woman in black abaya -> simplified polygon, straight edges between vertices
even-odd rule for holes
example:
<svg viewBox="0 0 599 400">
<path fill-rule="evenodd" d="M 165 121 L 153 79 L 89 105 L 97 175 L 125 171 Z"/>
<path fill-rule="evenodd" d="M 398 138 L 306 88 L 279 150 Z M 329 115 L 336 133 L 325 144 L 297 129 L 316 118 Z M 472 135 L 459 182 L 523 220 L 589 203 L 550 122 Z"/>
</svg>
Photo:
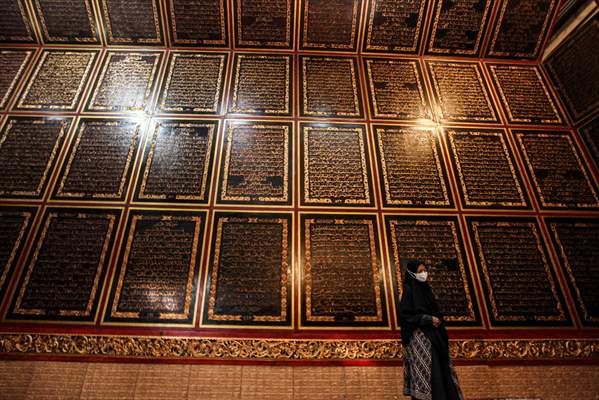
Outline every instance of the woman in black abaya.
<svg viewBox="0 0 599 400">
<path fill-rule="evenodd" d="M 419 261 L 410 261 L 404 276 L 400 311 L 401 333 L 404 352 L 404 394 L 418 400 L 462 400 L 463 398 L 449 355 L 448 337 L 442 316 L 431 288 L 427 282 L 427 273 L 425 265 Z"/>
</svg>

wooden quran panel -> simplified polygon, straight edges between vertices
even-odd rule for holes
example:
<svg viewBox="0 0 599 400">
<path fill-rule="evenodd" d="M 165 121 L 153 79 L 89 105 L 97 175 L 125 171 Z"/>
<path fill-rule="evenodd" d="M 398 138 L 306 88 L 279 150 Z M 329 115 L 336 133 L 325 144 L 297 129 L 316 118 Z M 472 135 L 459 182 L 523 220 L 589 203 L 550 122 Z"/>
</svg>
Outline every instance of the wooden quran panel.
<svg viewBox="0 0 599 400">
<path fill-rule="evenodd" d="M 452 162 L 457 180 L 462 202 L 465 207 L 514 207 L 521 208 L 530 206 L 527 200 L 523 183 L 518 173 L 515 161 L 509 147 L 507 138 L 503 130 L 497 130 L 446 128 Z"/>
<path fill-rule="evenodd" d="M 364 38 L 363 51 L 385 52 L 417 53 L 420 43 L 427 5 L 426 0 L 371 0 L 368 9 L 367 24 Z"/>
<path fill-rule="evenodd" d="M 45 43 L 99 44 L 100 40 L 95 20 L 96 16 L 92 4 L 92 0 L 81 0 L 77 1 L 69 0 L 34 0 L 34 10 L 38 19 Z"/>
<path fill-rule="evenodd" d="M 93 322 L 96 318 L 98 304 L 121 214 L 120 209 L 51 208 L 47 208 L 45 212 L 14 294 L 7 316 L 8 320 L 61 321 Z"/>
<path fill-rule="evenodd" d="M 165 78 L 163 82 L 160 97 L 157 106 L 157 111 L 164 113 L 207 114 L 216 114 L 220 113 L 223 91 L 225 70 L 227 63 L 228 55 L 220 53 L 195 53 L 171 52 Z"/>
<path fill-rule="evenodd" d="M 86 107 L 86 111 L 107 112 L 140 111 L 146 111 L 151 100 L 159 67 L 162 60 L 162 52 L 130 52 L 108 51 L 105 58 L 92 93 Z"/>
<path fill-rule="evenodd" d="M 353 206 L 369 207 L 374 205 L 373 200 L 372 179 L 370 171 L 367 140 L 364 125 L 335 125 L 301 124 L 300 151 L 301 180 L 302 205 Z"/>
<path fill-rule="evenodd" d="M 15 267 L 20 257 L 37 211 L 37 207 L 18 207 L 0 206 L 0 299 L 3 297 L 10 281 Z"/>
<path fill-rule="evenodd" d="M 408 217 L 391 216 L 387 215 L 385 219 L 388 245 L 388 250 L 393 268 L 394 290 L 398 311 L 403 289 L 403 279 L 406 268 L 406 260 L 420 259 L 431 266 L 428 279 L 443 313 L 445 321 L 454 326 L 481 325 L 471 274 L 463 244 L 457 217 L 426 217 L 422 216 Z"/>
<path fill-rule="evenodd" d="M 16 108 L 20 110 L 37 111 L 76 111 L 99 52 L 95 50 L 44 50 L 33 71 L 19 97 Z"/>
<path fill-rule="evenodd" d="M 584 325 L 599 325 L 599 293 L 597 289 L 597 282 L 599 278 L 599 219 L 569 218 L 545 218 L 555 248 L 558 256 L 580 317 Z"/>
<path fill-rule="evenodd" d="M 267 47 L 292 49 L 293 45 L 294 2 L 290 0 L 234 0 L 235 7 L 236 47 L 258 47 L 263 48 Z"/>
<path fill-rule="evenodd" d="M 301 272 L 302 286 L 301 325 L 307 327 L 326 326 L 338 329 L 344 327 L 379 327 L 383 328 L 388 326 L 384 279 L 380 263 L 380 251 L 376 215 L 336 215 L 303 214 L 301 218 L 301 243 L 302 249 Z"/>
<path fill-rule="evenodd" d="M 227 0 L 167 0 L 168 17 L 170 21 L 169 25 L 171 30 L 171 41 L 173 45 L 180 46 L 209 46 L 228 47 L 227 20 Z"/>
<path fill-rule="evenodd" d="M 586 125 L 579 129 L 579 133 L 583 140 L 586 146 L 589 151 L 591 156 L 595 162 L 595 164 L 599 169 L 599 117 L 597 117 Z"/>
<path fill-rule="evenodd" d="M 449 189 L 445 167 L 443 163 L 441 145 L 438 136 L 433 128 L 420 128 L 385 125 L 375 125 L 374 127 L 379 170 L 379 178 L 383 191 L 383 202 L 386 207 L 449 207 L 453 205 Z"/>
<path fill-rule="evenodd" d="M 9 117 L 0 131 L 0 189 L 0 198 L 42 198 L 50 179 L 50 175 L 57 161 L 71 122 L 69 118 L 10 117 Z"/>
<path fill-rule="evenodd" d="M 438 0 L 433 14 L 427 50 L 428 54 L 446 54 L 468 56 L 474 56 L 480 53 L 481 47 L 486 25 L 493 7 L 494 0 Z"/>
<path fill-rule="evenodd" d="M 445 121 L 476 122 L 498 122 L 497 114 L 493 105 L 488 87 L 485 83 L 481 69 L 477 63 L 457 63 L 437 61 L 428 61 L 427 64 L 436 101 L 439 108 L 439 117 Z"/>
<path fill-rule="evenodd" d="M 198 279 L 205 222 L 205 212 L 150 211 L 133 209 L 129 214 L 118 261 L 118 267 L 113 277 L 112 286 L 103 322 L 107 323 L 134 324 L 152 323 L 159 324 L 193 325 L 195 318 Z"/>
<path fill-rule="evenodd" d="M 563 122 L 547 87 L 544 83 L 540 74 L 536 67 L 495 64 L 488 65 L 496 89 L 499 95 L 509 123 L 515 123 L 558 124 Z"/>
<path fill-rule="evenodd" d="M 15 90 L 23 75 L 26 68 L 34 53 L 34 50 L 30 49 L 21 50 L 15 49 L 4 49 L 0 51 L 0 111 L 8 107 L 10 98 Z"/>
<path fill-rule="evenodd" d="M 234 73 L 230 97 L 229 112 L 270 115 L 291 115 L 292 89 L 292 56 L 280 55 L 262 55 L 236 54 L 233 69 Z"/>
<path fill-rule="evenodd" d="M 559 284 L 543 241 L 542 234 L 536 219 L 531 218 L 467 217 L 468 224 L 476 258 L 491 322 L 495 326 L 547 326 L 572 325 Z"/>
<path fill-rule="evenodd" d="M 574 121 L 578 122 L 585 116 L 599 110 L 599 97 L 596 90 L 588 90 L 599 87 L 599 16 L 596 16 L 579 29 L 562 43 L 543 63 L 556 89 Z"/>
<path fill-rule="evenodd" d="M 353 117 L 362 118 L 363 114 L 357 63 L 354 58 L 342 58 L 307 56 L 300 56 L 300 90 L 301 116 L 330 117 Z"/>
<path fill-rule="evenodd" d="M 27 15 L 26 1 L 23 0 L 2 1 L 2 11 L 0 14 L 0 42 L 35 42 L 35 35 L 28 16 Z"/>
<path fill-rule="evenodd" d="M 59 176 L 53 195 L 53 199 L 108 200 L 124 200 L 126 195 L 140 140 L 140 124 L 137 120 L 117 119 L 103 119 L 85 118 L 80 120 L 74 137 Z"/>
<path fill-rule="evenodd" d="M 534 131 L 515 131 L 515 137 L 521 154 L 541 206 L 545 208 L 599 208 L 599 197 L 596 186 L 587 170 L 571 135 L 566 132 L 548 132 L 538 133 Z"/>
<path fill-rule="evenodd" d="M 225 131 L 223 154 L 220 171 L 219 190 L 218 199 L 220 203 L 291 205 L 291 191 L 293 184 L 291 164 L 292 156 L 292 127 L 290 123 L 254 122 L 237 122 L 228 124 Z"/>
<path fill-rule="evenodd" d="M 301 16 L 301 26 L 300 49 L 307 49 L 355 50 L 360 16 L 361 0 L 303 0 L 301 5 L 302 9 Z"/>
<path fill-rule="evenodd" d="M 164 202 L 181 202 L 208 203 L 208 194 L 212 171 L 212 166 L 218 125 L 218 121 L 184 120 L 158 120 L 151 129 L 146 145 L 146 149 L 139 176 L 139 180 L 135 197 L 136 201 Z"/>
<path fill-rule="evenodd" d="M 104 20 L 104 28 L 108 44 L 117 45 L 128 45 L 132 44 L 149 45 L 159 45 L 163 44 L 161 15 L 161 6 L 159 0 L 128 0 L 124 2 L 121 0 L 99 0 Z"/>
<path fill-rule="evenodd" d="M 503 0 L 499 12 L 491 38 L 487 55 L 493 57 L 537 58 L 548 31 L 557 6 L 558 0 L 531 0 L 523 1 Z"/>
<path fill-rule="evenodd" d="M 217 212 L 213 226 L 211 255 L 206 279 L 202 326 L 258 326 L 262 325 L 271 327 L 290 326 L 292 319 L 292 282 L 293 278 L 291 266 L 292 238 L 292 215 L 286 213 L 274 214 L 231 213 Z"/>
<path fill-rule="evenodd" d="M 418 60 L 398 60 L 365 58 L 364 62 L 369 94 L 368 98 L 372 118 L 409 120 L 428 119 L 432 118 L 430 107 L 426 93 Z"/>
</svg>

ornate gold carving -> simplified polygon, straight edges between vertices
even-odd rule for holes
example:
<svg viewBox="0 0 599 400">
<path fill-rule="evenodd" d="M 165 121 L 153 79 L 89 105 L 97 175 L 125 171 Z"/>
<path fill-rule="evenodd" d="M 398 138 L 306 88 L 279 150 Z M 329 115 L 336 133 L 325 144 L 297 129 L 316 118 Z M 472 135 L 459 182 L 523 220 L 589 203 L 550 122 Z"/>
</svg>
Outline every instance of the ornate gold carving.
<svg viewBox="0 0 599 400">
<path fill-rule="evenodd" d="M 448 11 L 444 11 L 446 4 L 451 2 L 447 1 L 443 4 L 444 0 L 438 0 L 437 7 L 432 22 L 433 24 L 428 45 L 428 52 L 433 54 L 440 53 L 448 53 L 463 56 L 472 56 L 478 54 L 482 40 L 486 23 L 491 11 L 493 2 L 488 0 L 484 1 L 484 9 L 476 15 L 475 4 L 479 2 L 475 0 L 457 2 L 454 6 L 450 6 Z M 476 31 L 476 38 L 469 39 L 467 33 L 469 31 Z M 442 30 L 446 31 L 443 39 L 439 38 L 438 32 Z M 453 7 L 455 11 L 450 11 Z"/>
<path fill-rule="evenodd" d="M 24 73 L 29 62 L 33 58 L 34 51 L 31 49 L 21 50 L 5 49 L 0 52 L 0 62 L 2 66 L 2 77 L 0 80 L 0 109 L 7 107 L 9 99 Z"/>
<path fill-rule="evenodd" d="M 489 92 L 478 64 L 474 63 L 431 61 L 427 63 L 431 79 L 431 83 L 437 102 L 437 112 L 442 119 L 456 121 L 485 122 L 497 122 L 497 118 Z"/>
<path fill-rule="evenodd" d="M 547 88 L 537 68 L 526 66 L 503 65 L 498 64 L 496 65 L 489 65 L 489 69 L 500 97 L 510 123 L 547 123 L 558 124 L 563 122 Z"/>
<path fill-rule="evenodd" d="M 171 0 L 166 4 L 169 11 L 171 29 L 173 44 L 185 45 L 226 46 L 227 42 L 226 21 L 226 1 L 222 0 L 187 1 L 177 0 Z"/>
<path fill-rule="evenodd" d="M 40 27 L 43 32 L 44 39 L 49 42 L 95 43 L 99 42 L 95 17 L 91 0 L 85 0 L 76 4 L 67 1 L 42 4 L 42 0 L 34 0 L 34 8 L 39 20 Z M 59 16 L 70 7 L 72 13 L 66 16 L 61 22 Z M 84 11 L 83 19 L 77 20 L 78 12 Z M 81 30 L 79 35 L 73 35 L 77 30 Z M 70 31 L 65 30 L 60 30 L 69 27 Z M 88 32 L 82 30 L 87 28 Z M 87 37 L 85 33 L 90 33 Z M 80 26 L 72 26 L 76 24 Z M 87 23 L 87 26 L 82 24 Z"/>
<path fill-rule="evenodd" d="M 163 307 L 158 310 L 154 310 L 159 316 L 152 318 L 159 321 L 166 320 L 186 320 L 193 316 L 194 308 L 193 300 L 194 279 L 200 255 L 198 251 L 202 236 L 202 215 L 152 215 L 136 214 L 131 217 L 128 233 L 120 270 L 115 283 L 115 292 L 110 313 L 110 318 L 128 318 L 144 321 L 142 305 L 148 308 L 155 307 Z M 173 264 L 167 266 L 155 259 L 159 265 L 140 266 L 134 264 L 146 261 L 141 254 L 145 251 L 143 247 L 148 239 L 143 235 L 151 235 L 149 239 L 156 239 L 157 232 L 145 233 L 150 230 L 141 221 L 148 221 L 156 227 L 161 225 L 163 232 L 167 232 L 172 236 L 165 236 L 165 243 L 155 243 L 155 247 L 166 246 L 169 239 L 176 239 L 181 248 L 173 249 L 172 254 L 163 256 L 173 258 Z M 187 278 L 173 281 L 173 277 L 164 274 L 166 268 L 172 269 L 176 267 L 184 269 L 185 265 L 175 266 L 176 261 L 184 263 L 188 254 Z M 177 224 L 189 223 L 193 224 L 193 231 L 185 232 L 189 237 L 175 236 L 177 230 L 184 231 L 186 227 Z M 148 276 L 140 276 L 139 270 L 149 270 Z M 178 303 L 182 306 L 180 310 L 175 307 Z M 130 277 L 127 273 L 127 269 L 132 270 Z M 135 230 L 138 225 L 142 225 L 139 230 Z M 185 248 L 189 243 L 191 248 Z M 183 298 L 177 299 L 177 294 Z M 188 242 L 181 240 L 186 238 Z M 120 303 L 126 303 L 125 307 Z"/>
<path fill-rule="evenodd" d="M 353 301 L 347 300 L 346 309 L 354 309 L 357 313 L 352 321 L 359 322 L 379 322 L 384 320 L 381 284 L 383 278 L 379 269 L 378 246 L 376 232 L 376 220 L 367 218 L 361 219 L 342 218 L 338 219 L 323 219 L 309 218 L 305 220 L 304 243 L 305 249 L 304 262 L 305 310 L 307 322 L 329 322 L 333 323 L 336 321 L 334 313 L 343 308 L 336 304 L 331 304 L 328 311 L 319 310 L 314 312 L 312 303 L 323 303 L 318 297 L 323 295 L 322 291 L 323 279 L 316 275 L 324 271 L 323 264 L 330 266 L 343 261 L 343 257 L 331 258 L 332 248 L 344 252 L 344 256 L 354 257 L 356 268 L 371 269 L 371 279 L 374 302 L 366 306 L 374 306 L 377 315 L 368 314 L 360 315 L 365 303 L 360 303 L 356 306 L 356 301 L 360 289 L 364 290 L 364 285 L 352 279 L 359 275 L 342 276 L 343 266 L 337 270 L 337 279 L 353 285 L 349 287 L 345 293 L 352 293 Z M 368 232 L 356 232 L 349 235 L 351 225 L 363 225 Z M 327 232 L 314 234 L 313 230 L 319 225 L 333 227 Z M 323 243 L 317 242 L 327 236 L 331 247 L 327 252 L 323 252 Z M 369 254 L 369 266 L 364 262 L 361 253 L 367 247 Z M 337 246 L 342 246 L 347 242 L 362 245 L 354 247 L 348 247 L 346 243 L 344 248 L 340 250 Z M 363 233 L 367 233 L 368 242 L 363 246 L 359 241 L 365 239 Z M 326 294 L 327 301 L 331 301 L 332 295 Z M 321 287 L 315 288 L 314 282 Z M 330 257 L 322 257 L 323 253 Z M 339 289 L 332 286 L 332 290 Z M 337 300 L 342 296 L 336 296 Z"/>
<path fill-rule="evenodd" d="M 23 304 L 26 298 L 27 290 L 30 282 L 35 279 L 34 270 L 39 265 L 38 260 L 44 256 L 44 245 L 49 231 L 52 232 L 53 220 L 58 220 L 62 216 L 59 212 L 53 211 L 47 214 L 42 230 L 35 248 L 29 262 L 26 267 L 26 274 L 20 288 L 11 314 L 41 317 L 47 316 L 49 314 L 48 310 L 52 310 L 53 305 L 48 303 L 48 308 L 33 308 L 24 306 Z M 93 281 L 91 282 L 89 296 L 85 308 L 77 309 L 57 309 L 57 315 L 63 317 L 73 316 L 76 317 L 92 317 L 96 295 L 99 294 L 100 279 L 103 271 L 107 264 L 110 256 L 111 240 L 113 233 L 118 223 L 117 215 L 110 213 L 98 214 L 98 218 L 102 218 L 108 221 L 105 232 L 101 248 L 100 254 L 91 254 L 91 256 L 95 256 L 98 262 L 93 275 Z M 94 214 L 80 212 L 70 217 L 82 220 L 93 218 Z M 83 243 L 83 246 L 90 247 L 88 243 Z M 37 279 L 43 279 L 43 277 L 37 277 Z M 51 274 L 57 271 L 50 271 Z M 69 240 L 68 236 L 65 240 Z M 78 250 L 80 254 L 83 252 Z"/>
<path fill-rule="evenodd" d="M 416 220 L 409 220 L 393 219 L 389 221 L 392 256 L 397 284 L 397 291 L 400 298 L 403 291 L 403 285 L 401 263 L 401 258 L 414 257 L 415 252 L 420 252 L 427 258 L 439 258 L 443 256 L 454 256 L 457 262 L 459 272 L 453 275 L 454 282 L 451 282 L 452 275 L 444 274 L 439 270 L 432 270 L 431 279 L 433 288 L 458 290 L 463 288 L 463 303 L 466 308 L 464 313 L 451 315 L 444 309 L 445 320 L 453 322 L 477 322 L 477 316 L 475 312 L 468 282 L 466 261 L 460 245 L 461 238 L 457 224 L 457 220 L 452 219 L 440 220 L 428 220 L 424 218 Z M 432 246 L 417 248 L 412 247 L 412 243 L 402 243 L 402 238 L 398 238 L 398 228 L 403 230 L 416 229 L 429 232 L 427 241 L 435 244 Z M 454 292 L 449 296 L 444 295 L 445 305 L 449 303 L 455 304 L 455 297 L 462 294 Z M 439 240 L 444 232 L 451 233 L 452 242 L 442 243 Z M 415 242 L 426 238 L 422 236 L 414 239 Z M 460 277 L 459 281 L 454 279 Z"/>
<path fill-rule="evenodd" d="M 450 148 L 462 193 L 463 203 L 467 206 L 474 207 L 478 206 L 485 207 L 501 206 L 506 207 L 527 207 L 525 194 L 518 179 L 518 175 L 510 154 L 504 132 L 500 130 L 486 130 L 474 129 L 470 130 L 449 128 L 447 132 Z M 485 157 L 479 157 L 482 152 Z M 490 190 L 491 196 L 487 194 Z"/>
<path fill-rule="evenodd" d="M 567 321 L 567 315 L 558 293 L 558 282 L 556 282 L 551 271 L 551 265 L 543 246 L 543 240 L 537 223 L 530 220 L 524 220 L 516 222 L 496 220 L 497 221 L 472 221 L 471 224 L 482 274 L 486 284 L 487 294 L 491 307 L 492 314 L 495 321 L 503 322 L 507 321 L 524 323 L 532 321 Z M 524 276 L 540 280 L 546 278 L 545 287 L 540 288 L 552 296 L 555 303 L 551 314 L 547 315 L 547 310 L 541 315 L 530 310 L 523 310 L 521 303 L 521 296 L 512 294 L 503 289 L 497 290 L 494 282 L 500 281 L 508 273 L 513 273 L 506 265 L 501 268 L 506 271 L 502 276 L 498 274 L 498 268 L 491 257 L 486 254 L 490 252 L 490 246 L 485 246 L 484 237 L 481 237 L 481 231 L 489 228 L 504 229 L 503 235 L 509 230 L 515 231 L 514 236 L 509 236 L 507 241 L 503 238 L 503 242 L 498 244 L 506 248 L 517 243 L 520 247 L 518 256 L 523 257 L 531 247 L 527 247 L 532 243 L 526 243 L 527 239 L 533 242 L 537 255 L 538 265 L 529 266 L 518 279 L 525 279 Z M 528 229 L 527 237 L 518 234 L 518 229 L 523 230 Z M 528 288 L 530 292 L 539 291 L 538 286 Z"/>
<path fill-rule="evenodd" d="M 138 197 L 143 200 L 154 200 L 163 201 L 173 196 L 176 201 L 207 201 L 208 180 L 210 176 L 211 162 L 216 125 L 210 121 L 172 120 L 164 120 L 156 123 L 150 138 L 151 142 L 146 157 Z M 170 159 L 174 151 L 180 152 L 180 156 L 175 160 Z M 207 133 L 205 140 L 201 136 L 201 129 L 206 129 Z"/>
<path fill-rule="evenodd" d="M 267 322 L 282 322 L 287 321 L 288 281 L 290 273 L 289 260 L 289 220 L 286 218 L 275 218 L 235 217 L 219 217 L 214 248 L 214 259 L 212 264 L 211 279 L 211 285 L 209 290 L 208 311 L 208 319 L 214 321 L 243 321 L 244 315 L 231 312 L 227 314 L 220 313 L 217 309 L 218 293 L 219 269 L 221 262 L 221 254 L 230 250 L 223 247 L 223 225 L 228 223 L 239 224 L 277 224 L 281 226 L 280 247 L 281 245 L 280 268 L 280 315 L 252 315 L 252 321 Z M 247 240 L 261 240 L 267 243 L 269 238 L 248 237 Z M 257 285 L 256 278 L 253 277 L 252 284 Z"/>
<path fill-rule="evenodd" d="M 235 23 L 236 27 L 237 42 L 239 46 L 256 47 L 264 47 L 262 46 L 288 48 L 292 46 L 293 23 L 292 21 L 295 2 L 288 0 L 281 0 L 277 2 L 270 0 L 262 0 L 262 2 L 250 1 L 246 3 L 242 0 L 238 0 L 236 3 Z M 259 14 L 258 23 L 258 29 L 253 32 L 251 27 L 245 32 L 244 16 L 251 18 Z M 284 26 L 275 22 L 280 18 L 283 4 L 285 5 L 284 18 L 285 22 Z M 281 40 L 281 29 L 284 30 L 284 40 Z M 268 25 L 270 30 L 264 31 Z M 244 38 L 248 36 L 251 38 Z"/>
<path fill-rule="evenodd" d="M 307 116 L 331 117 L 361 117 L 362 112 L 360 104 L 361 100 L 359 92 L 359 80 L 357 76 L 358 67 L 353 58 L 322 57 L 305 56 L 301 57 L 301 83 L 303 88 L 302 101 L 303 108 L 302 113 Z"/>
<path fill-rule="evenodd" d="M 368 161 L 366 157 L 367 151 L 367 140 L 365 136 L 363 127 L 359 125 L 351 126 L 303 126 L 303 155 L 304 193 L 303 202 L 307 204 L 326 204 L 361 205 L 368 206 L 371 202 L 370 183 Z"/>
<path fill-rule="evenodd" d="M 111 120 L 85 119 L 80 122 L 69 157 L 61 177 L 55 196 L 61 198 L 84 198 L 88 196 L 95 199 L 122 199 L 127 189 L 127 182 L 129 181 L 140 137 L 140 123 L 134 120 L 118 119 Z M 96 171 L 92 170 L 96 166 Z"/>
<path fill-rule="evenodd" d="M 550 0 L 546 9 L 542 11 L 538 9 L 539 13 L 544 13 L 543 22 L 537 34 L 533 51 L 525 51 L 521 49 L 519 51 L 502 49 L 500 45 L 501 41 L 500 35 L 502 26 L 506 27 L 506 31 L 513 35 L 526 32 L 523 36 L 529 39 L 535 36 L 530 34 L 530 29 L 536 26 L 520 26 L 515 30 L 508 27 L 515 22 L 519 22 L 523 20 L 528 24 L 533 24 L 536 22 L 534 18 L 530 18 L 531 15 L 522 11 L 534 9 L 540 3 L 528 2 L 521 2 L 517 4 L 512 4 L 511 10 L 512 14 L 507 10 L 511 3 L 506 0 L 500 8 L 499 15 L 492 34 L 492 38 L 487 55 L 487 56 L 512 57 L 531 57 L 535 58 L 537 57 L 543 41 L 548 33 L 548 28 L 553 15 L 553 10 L 557 4 L 557 0 Z M 515 16 L 523 19 L 519 21 L 510 21 L 503 25 L 509 18 Z M 509 37 L 514 41 L 513 45 L 522 45 L 517 40 L 517 36 Z"/>
<path fill-rule="evenodd" d="M 158 109 L 162 112 L 218 113 L 225 67 L 227 60 L 227 54 L 187 53 L 178 53 L 171 53 L 170 64 L 165 84 L 162 90 Z"/>
<path fill-rule="evenodd" d="M 263 55 L 250 55 L 242 54 L 236 56 L 235 65 L 235 75 L 231 103 L 228 110 L 233 113 L 249 113 L 282 115 L 281 114 L 290 114 L 291 94 L 290 96 L 291 57 L 287 56 Z"/>
<path fill-rule="evenodd" d="M 248 123 L 250 124 L 232 124 L 228 126 L 226 131 L 221 192 L 221 200 L 227 201 L 248 202 L 254 200 L 260 202 L 289 202 L 289 177 L 290 173 L 289 162 L 289 141 L 291 126 L 280 124 Z M 269 174 L 282 176 L 282 184 L 280 188 L 264 184 Z M 244 185 L 230 185 L 230 177 L 243 171 Z M 249 164 L 245 165 L 248 155 L 250 160 Z M 264 151 L 255 151 L 260 148 Z"/>
<path fill-rule="evenodd" d="M 370 5 L 368 16 L 364 49 L 366 51 L 408 52 L 412 53 L 417 51 L 419 39 L 422 25 L 425 19 L 425 13 L 427 6 L 426 0 L 399 0 L 389 1 L 373 0 Z M 407 21 L 417 14 L 417 19 L 413 26 Z M 381 21 L 377 21 L 378 16 L 384 17 Z"/>
<path fill-rule="evenodd" d="M 542 207 L 581 208 L 599 208 L 599 194 L 595 188 L 592 178 L 587 171 L 584 160 L 577 149 L 576 144 L 571 134 L 566 132 L 534 131 L 521 131 L 513 132 L 524 162 L 531 178 L 531 182 L 536 191 Z"/>
<path fill-rule="evenodd" d="M 3 287 L 8 277 L 8 273 L 14 264 L 18 257 L 18 252 L 25 238 L 35 214 L 33 211 L 25 210 L 14 210 L 17 212 L 12 212 L 7 208 L 5 209 L 0 209 L 0 218 L 12 218 L 16 217 L 21 219 L 20 228 L 17 235 L 12 244 L 10 252 L 4 264 L 0 264 L 0 290 Z M 9 237 L 3 235 L 3 240 L 5 240 Z"/>
<path fill-rule="evenodd" d="M 76 110 L 99 52 L 95 50 L 74 51 L 52 50 L 45 50 L 42 55 L 26 87 L 20 95 L 17 108 L 23 110 L 53 110 L 72 111 Z"/>
<path fill-rule="evenodd" d="M 566 276 L 570 283 L 570 289 L 579 308 L 581 316 L 585 322 L 595 323 L 599 323 L 599 316 L 593 311 L 592 298 L 587 297 L 592 291 L 594 271 L 591 266 L 594 264 L 594 251 L 592 251 L 593 243 L 592 236 L 599 226 L 594 220 L 565 220 L 553 220 L 547 224 L 554 241 L 554 246 L 560 257 L 561 263 L 566 272 Z M 573 254 L 571 250 L 572 243 L 580 243 L 581 248 L 573 250 L 575 255 L 579 251 L 591 262 L 585 266 L 580 259 L 573 259 L 569 257 Z M 568 231 L 560 233 L 560 224 L 573 225 L 578 232 Z M 589 281 L 585 282 L 585 275 L 588 277 Z M 587 238 L 592 239 L 587 242 Z"/>
<path fill-rule="evenodd" d="M 301 38 L 301 49 L 309 48 L 324 49 L 328 48 L 336 50 L 349 50 L 353 49 L 356 43 L 358 21 L 360 17 L 360 2 L 355 0 L 340 0 L 324 2 L 305 0 L 302 18 L 303 24 Z"/>
<path fill-rule="evenodd" d="M 128 16 L 119 6 L 120 2 L 112 3 L 111 0 L 101 0 L 101 6 L 104 18 L 104 26 L 109 44 L 145 44 L 149 45 L 156 44 L 160 44 L 162 40 L 161 34 L 159 5 L 157 1 L 151 0 L 151 20 L 140 20 L 145 17 L 150 17 L 150 15 L 142 13 L 149 11 L 141 7 L 146 6 L 145 1 L 139 1 L 135 4 L 128 4 Z M 155 37 L 142 37 L 141 27 L 145 24 L 147 24 L 154 28 Z M 114 21 L 118 21 L 116 25 L 121 24 L 126 26 L 113 26 Z M 140 25 L 130 26 L 133 21 Z M 112 11 L 116 12 L 117 16 L 111 15 Z M 111 10 L 114 5 L 116 10 Z"/>
<path fill-rule="evenodd" d="M 467 340 L 451 341 L 449 350 L 451 357 L 455 359 L 474 360 L 529 360 L 574 359 L 599 358 L 599 341 L 595 340 L 571 339 L 537 339 L 525 340 L 527 339 L 488 340 L 466 339 Z"/>
<path fill-rule="evenodd" d="M 0 132 L 0 167 L 4 174 L 0 180 L 0 197 L 12 197 L 25 196 L 42 197 L 53 166 L 57 159 L 70 125 L 70 119 L 23 119 L 11 117 Z M 17 149 L 27 149 L 18 151 L 22 155 L 17 158 L 13 154 L 17 154 Z M 20 175 L 17 185 L 11 180 Z M 27 165 L 28 169 L 22 168 L 23 163 Z M 6 178 L 10 179 L 7 184 Z"/>
<path fill-rule="evenodd" d="M 135 111 L 144 111 L 147 107 L 153 91 L 155 81 L 162 56 L 161 52 L 122 52 L 113 50 L 108 52 L 98 76 L 97 82 L 87 106 L 88 111 L 108 112 Z"/>
<path fill-rule="evenodd" d="M 417 60 L 366 59 L 365 60 L 368 88 L 370 92 L 371 106 L 372 113 L 374 118 L 411 119 L 431 119 L 430 108 L 427 101 Z"/>
<path fill-rule="evenodd" d="M 186 359 L 275 360 L 363 360 L 396 361 L 402 359 L 402 346 L 399 340 L 381 340 L 267 339 L 151 337 L 110 336 L 88 335 L 68 335 L 5 333 L 0 335 L 0 354 L 29 354 L 126 357 Z M 453 359 L 478 361 L 499 360 L 559 360 L 570 359 L 579 360 L 599 358 L 599 340 L 591 339 L 547 339 L 533 340 L 519 339 L 489 340 L 468 339 L 450 341 L 450 353 Z"/>
<path fill-rule="evenodd" d="M 376 137 L 377 150 L 380 158 L 380 172 L 382 176 L 381 183 L 384 187 L 384 199 L 387 206 L 415 205 L 436 206 L 445 206 L 451 204 L 449 192 L 445 180 L 445 173 L 442 166 L 441 151 L 439 140 L 434 128 L 414 128 L 386 125 L 374 126 Z"/>
<path fill-rule="evenodd" d="M 2 32 L 0 32 L 0 41 L 7 42 L 35 42 L 35 36 L 28 15 L 25 0 L 16 0 L 18 1 L 2 2 L 2 11 L 5 16 L 3 20 Z M 9 19 L 11 23 L 7 23 Z"/>
</svg>

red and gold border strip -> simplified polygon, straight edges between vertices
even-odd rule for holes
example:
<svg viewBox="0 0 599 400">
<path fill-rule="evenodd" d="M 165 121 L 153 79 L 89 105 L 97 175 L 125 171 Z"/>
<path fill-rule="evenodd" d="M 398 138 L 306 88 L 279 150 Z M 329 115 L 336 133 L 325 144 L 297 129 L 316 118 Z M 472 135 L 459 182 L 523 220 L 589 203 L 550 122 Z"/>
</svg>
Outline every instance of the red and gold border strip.
<svg viewBox="0 0 599 400">
<path fill-rule="evenodd" d="M 226 338 L 200 338 L 124 336 L 28 334 L 6 334 L 0 334 L 0 356 L 16 355 L 90 356 L 174 360 L 293 361 L 402 361 L 403 349 L 400 340 L 355 340 Z M 553 360 L 586 361 L 599 362 L 599 339 L 515 339 L 493 340 L 467 339 L 450 341 L 450 355 L 454 360 L 479 362 L 494 361 L 549 361 Z"/>
</svg>

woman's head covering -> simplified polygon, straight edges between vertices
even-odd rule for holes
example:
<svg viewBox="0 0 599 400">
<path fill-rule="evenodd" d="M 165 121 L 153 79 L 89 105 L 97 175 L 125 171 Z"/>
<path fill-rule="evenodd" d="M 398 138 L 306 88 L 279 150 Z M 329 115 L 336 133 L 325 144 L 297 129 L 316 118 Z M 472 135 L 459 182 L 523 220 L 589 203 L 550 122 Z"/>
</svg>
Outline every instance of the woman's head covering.
<svg viewBox="0 0 599 400">
<path fill-rule="evenodd" d="M 420 260 L 416 259 L 417 260 L 412 260 L 408 261 L 407 266 L 407 270 L 412 271 L 410 272 L 416 273 L 419 265 L 423 263 Z"/>
<path fill-rule="evenodd" d="M 414 278 L 410 273 L 406 272 L 404 275 L 402 295 L 400 309 L 400 313 L 406 315 L 418 315 L 423 314 L 435 316 L 440 318 L 442 317 L 434 295 L 428 282 L 421 282 Z M 401 330 L 403 345 L 407 345 L 416 327 L 410 324 L 405 321 L 401 320 Z M 408 261 L 406 265 L 406 270 L 416 274 L 419 265 L 424 263 L 421 260 L 416 259 Z"/>
</svg>

